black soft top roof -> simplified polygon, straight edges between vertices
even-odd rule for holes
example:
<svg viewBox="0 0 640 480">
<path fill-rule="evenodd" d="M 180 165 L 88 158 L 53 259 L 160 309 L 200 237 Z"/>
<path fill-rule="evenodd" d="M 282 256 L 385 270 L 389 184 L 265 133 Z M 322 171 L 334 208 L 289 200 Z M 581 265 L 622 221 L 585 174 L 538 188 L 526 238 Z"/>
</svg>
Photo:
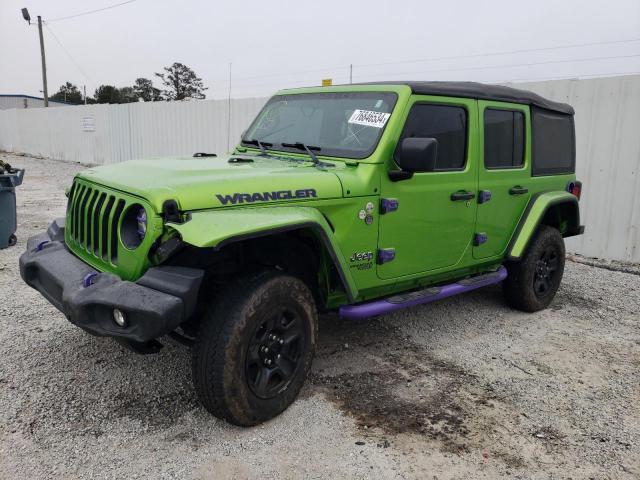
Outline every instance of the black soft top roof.
<svg viewBox="0 0 640 480">
<path fill-rule="evenodd" d="M 503 101 L 530 105 L 570 115 L 575 114 L 572 106 L 567 104 L 549 100 L 532 92 L 509 87 L 470 82 L 436 81 L 386 81 L 384 82 L 373 82 L 363 83 L 359 85 L 408 85 L 415 94 L 458 97 L 487 100 Z"/>
</svg>

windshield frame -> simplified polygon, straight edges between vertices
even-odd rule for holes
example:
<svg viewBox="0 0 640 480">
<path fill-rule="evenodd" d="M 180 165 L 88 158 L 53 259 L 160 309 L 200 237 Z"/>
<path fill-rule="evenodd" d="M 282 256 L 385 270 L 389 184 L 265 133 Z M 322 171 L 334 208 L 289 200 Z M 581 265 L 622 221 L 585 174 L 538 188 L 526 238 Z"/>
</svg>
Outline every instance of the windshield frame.
<svg viewBox="0 0 640 480">
<path fill-rule="evenodd" d="M 354 150 L 353 155 L 335 154 L 331 154 L 331 149 L 326 151 L 323 149 L 317 152 L 317 156 L 335 159 L 351 159 L 360 161 L 368 159 L 377 149 L 380 143 L 398 105 L 400 97 L 397 91 L 389 89 L 372 90 L 366 89 L 359 89 L 316 91 L 315 89 L 311 91 L 287 91 L 279 92 L 269 99 L 245 131 L 241 139 L 241 146 L 245 148 L 256 148 L 250 143 L 245 143 L 256 139 L 246 136 L 254 127 L 264 112 L 271 104 L 284 99 L 298 97 L 305 97 L 325 95 L 341 95 L 348 94 L 352 95 L 356 94 L 369 95 L 383 94 L 390 96 L 390 109 L 389 113 L 390 117 L 380 131 L 376 139 L 368 150 L 362 151 L 356 155 Z M 273 142 L 273 146 L 267 148 L 267 151 L 301 154 L 300 149 L 284 146 L 279 142 Z M 267 139 L 265 142 L 271 143 Z"/>
</svg>

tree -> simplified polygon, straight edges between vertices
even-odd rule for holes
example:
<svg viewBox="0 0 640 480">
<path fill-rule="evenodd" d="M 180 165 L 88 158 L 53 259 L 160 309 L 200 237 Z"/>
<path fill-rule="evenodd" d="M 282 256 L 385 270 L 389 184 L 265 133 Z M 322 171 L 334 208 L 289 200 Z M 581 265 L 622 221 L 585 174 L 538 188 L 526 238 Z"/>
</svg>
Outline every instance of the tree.
<svg viewBox="0 0 640 480">
<path fill-rule="evenodd" d="M 77 86 L 69 82 L 67 82 L 60 87 L 58 91 L 54 95 L 49 97 L 49 100 L 70 103 L 75 104 L 79 104 L 83 103 L 82 95 Z"/>
<path fill-rule="evenodd" d="M 183 100 L 187 98 L 204 99 L 205 97 L 204 91 L 208 89 L 203 84 L 202 79 L 197 76 L 194 71 L 187 66 L 181 63 L 175 62 L 169 67 L 164 67 L 165 73 L 155 73 L 155 75 L 161 79 L 166 88 L 162 92 L 163 97 L 167 100 Z"/>
<path fill-rule="evenodd" d="M 121 99 L 119 89 L 114 86 L 110 85 L 101 85 L 96 89 L 94 97 L 97 103 L 105 104 L 106 103 L 113 104 L 120 103 Z"/>
<path fill-rule="evenodd" d="M 161 91 L 157 88 L 153 87 L 152 80 L 145 78 L 141 78 L 136 79 L 133 89 L 137 98 L 142 98 L 145 102 L 162 100 Z"/>
<path fill-rule="evenodd" d="M 119 89 L 119 96 L 120 98 L 119 103 L 128 103 L 137 102 L 138 98 L 133 87 L 123 87 Z"/>
</svg>

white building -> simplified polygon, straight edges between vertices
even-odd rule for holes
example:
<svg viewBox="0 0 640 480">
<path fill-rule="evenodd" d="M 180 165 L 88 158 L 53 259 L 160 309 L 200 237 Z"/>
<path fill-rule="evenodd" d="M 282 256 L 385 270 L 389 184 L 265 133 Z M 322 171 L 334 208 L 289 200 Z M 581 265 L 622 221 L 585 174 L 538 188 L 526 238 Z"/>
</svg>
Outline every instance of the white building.
<svg viewBox="0 0 640 480">
<path fill-rule="evenodd" d="M 28 95 L 18 94 L 0 94 L 0 110 L 3 110 L 16 108 L 20 109 L 25 108 L 37 108 L 44 107 L 44 99 L 40 97 L 36 97 Z M 49 107 L 70 106 L 66 103 L 49 100 Z"/>
</svg>

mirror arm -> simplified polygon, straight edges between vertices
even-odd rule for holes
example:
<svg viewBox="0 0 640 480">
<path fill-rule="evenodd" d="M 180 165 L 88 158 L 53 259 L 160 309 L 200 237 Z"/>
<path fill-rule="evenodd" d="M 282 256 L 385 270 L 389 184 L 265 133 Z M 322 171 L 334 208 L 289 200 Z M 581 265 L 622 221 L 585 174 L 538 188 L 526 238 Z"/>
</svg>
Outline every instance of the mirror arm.
<svg viewBox="0 0 640 480">
<path fill-rule="evenodd" d="M 409 179 L 413 177 L 413 172 L 402 170 L 392 170 L 388 172 L 388 176 L 391 182 L 396 182 Z"/>
</svg>

